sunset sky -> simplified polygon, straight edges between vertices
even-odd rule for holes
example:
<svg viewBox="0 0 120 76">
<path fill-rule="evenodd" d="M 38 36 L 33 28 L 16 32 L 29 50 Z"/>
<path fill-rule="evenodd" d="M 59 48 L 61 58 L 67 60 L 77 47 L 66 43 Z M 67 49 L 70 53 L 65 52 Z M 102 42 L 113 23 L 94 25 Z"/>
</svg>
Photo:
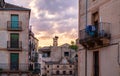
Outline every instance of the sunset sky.
<svg viewBox="0 0 120 76">
<path fill-rule="evenodd" d="M 39 46 L 48 46 L 53 44 L 53 38 L 54 36 L 58 36 L 59 37 L 58 42 L 59 45 L 66 43 L 70 43 L 71 41 L 76 39 L 77 38 L 77 34 L 78 28 L 77 30 L 78 24 L 78 19 L 77 21 L 78 15 L 78 0 L 5 0 L 5 2 L 6 2 L 17 5 L 29 8 L 31 9 L 31 14 L 30 25 L 32 25 L 33 33 L 34 31 L 35 35 L 39 40 Z"/>
</svg>

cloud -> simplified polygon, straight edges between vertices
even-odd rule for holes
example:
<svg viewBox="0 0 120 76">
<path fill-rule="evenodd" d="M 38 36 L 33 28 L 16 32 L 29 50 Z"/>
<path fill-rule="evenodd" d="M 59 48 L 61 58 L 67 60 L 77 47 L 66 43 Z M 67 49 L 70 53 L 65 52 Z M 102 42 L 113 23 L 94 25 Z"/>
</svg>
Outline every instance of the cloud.
<svg viewBox="0 0 120 76">
<path fill-rule="evenodd" d="M 57 13 L 60 12 L 64 11 L 65 10 L 69 7 L 74 6 L 74 4 L 77 2 L 74 0 L 38 0 L 40 1 L 36 1 L 36 8 L 37 6 L 39 10 L 43 9 L 41 10 L 47 10 L 51 13 L 56 13 L 57 11 Z"/>
<path fill-rule="evenodd" d="M 77 21 L 78 13 L 78 0 L 6 0 L 6 1 L 17 4 L 17 5 L 21 5 L 26 7 L 31 8 L 31 17 L 30 24 L 32 25 L 33 29 L 33 31 L 38 39 L 39 39 L 40 46 L 46 45 L 50 44 L 48 45 L 52 44 L 52 39 L 55 35 L 59 36 L 59 40 L 60 44 L 67 43 L 67 42 L 69 43 L 72 41 L 70 40 L 75 40 L 77 37 L 77 31 L 78 19 Z"/>
<path fill-rule="evenodd" d="M 37 1 L 39 0 L 34 0 L 32 3 L 34 4 L 34 8 L 33 11 L 37 14 L 36 18 L 38 19 L 37 22 L 33 23 L 35 24 L 34 27 L 35 29 L 33 30 L 40 33 L 36 33 L 36 35 L 40 40 L 47 39 L 45 40 L 50 40 L 50 37 L 52 41 L 52 39 L 55 35 L 59 36 L 60 39 L 59 39 L 61 43 L 65 43 L 65 41 L 67 42 L 71 42 L 71 40 L 75 40 L 77 37 L 77 24 L 78 26 L 77 14 L 78 10 L 77 5 L 78 7 L 77 2 L 79 1 L 75 0 L 41 0 Z M 44 35 L 39 35 L 42 34 L 43 34 L 44 31 Z M 38 10 L 37 11 L 37 12 L 34 11 Z"/>
</svg>

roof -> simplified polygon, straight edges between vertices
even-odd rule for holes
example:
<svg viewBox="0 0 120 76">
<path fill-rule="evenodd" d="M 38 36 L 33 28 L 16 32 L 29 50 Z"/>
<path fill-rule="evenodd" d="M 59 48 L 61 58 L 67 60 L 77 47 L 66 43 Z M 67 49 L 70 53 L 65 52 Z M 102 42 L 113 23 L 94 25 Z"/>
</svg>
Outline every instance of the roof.
<svg viewBox="0 0 120 76">
<path fill-rule="evenodd" d="M 4 8 L 0 8 L 0 10 L 11 10 L 24 11 L 32 11 L 30 9 L 22 7 L 8 3 L 5 3 L 5 4 Z"/>
<path fill-rule="evenodd" d="M 67 43 L 64 44 L 59 47 L 69 47 L 71 45 Z"/>
<path fill-rule="evenodd" d="M 44 52 L 50 52 L 51 51 L 51 47 L 49 46 L 45 46 L 47 47 L 40 48 L 39 51 Z"/>
</svg>

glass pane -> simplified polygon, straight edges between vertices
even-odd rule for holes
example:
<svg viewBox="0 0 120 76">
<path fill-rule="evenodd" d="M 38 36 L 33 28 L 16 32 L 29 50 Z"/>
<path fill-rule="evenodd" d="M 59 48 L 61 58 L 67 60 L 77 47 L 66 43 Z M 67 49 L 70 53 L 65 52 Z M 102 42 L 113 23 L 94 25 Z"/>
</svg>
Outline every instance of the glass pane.
<svg viewBox="0 0 120 76">
<path fill-rule="evenodd" d="M 11 47 L 14 48 L 18 48 L 19 46 L 19 34 L 11 34 Z"/>
<path fill-rule="evenodd" d="M 11 18 L 11 28 L 18 28 L 19 24 L 18 26 L 19 23 L 18 22 L 18 15 L 12 15 Z"/>
<path fill-rule="evenodd" d="M 19 58 L 19 54 L 17 53 L 11 53 L 10 56 L 11 60 L 10 58 L 11 62 L 10 60 L 11 66 L 10 65 L 11 69 L 12 70 L 18 70 Z"/>
</svg>

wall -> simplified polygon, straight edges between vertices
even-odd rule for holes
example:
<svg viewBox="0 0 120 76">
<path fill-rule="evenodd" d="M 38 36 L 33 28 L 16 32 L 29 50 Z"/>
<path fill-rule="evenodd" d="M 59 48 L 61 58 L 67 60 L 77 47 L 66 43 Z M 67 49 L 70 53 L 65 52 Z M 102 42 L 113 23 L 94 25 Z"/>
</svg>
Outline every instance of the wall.
<svg viewBox="0 0 120 76">
<path fill-rule="evenodd" d="M 91 15 L 94 11 L 99 10 L 99 13 L 102 19 L 102 22 L 106 22 L 111 23 L 110 28 L 111 33 L 112 37 L 111 40 L 111 44 L 114 43 L 118 43 L 116 42 L 120 41 L 120 33 L 119 35 L 120 29 L 120 0 L 97 0 L 94 2 L 93 2 L 90 0 L 88 9 L 88 24 L 91 24 Z M 88 62 L 87 67 L 88 71 L 87 69 L 87 75 L 89 76 L 93 76 L 93 51 L 99 51 L 99 64 L 100 69 L 99 73 L 101 73 L 98 75 L 103 76 L 120 76 L 120 66 L 119 66 L 117 61 L 118 59 L 118 52 L 117 45 L 112 45 L 114 46 L 110 46 L 94 50 L 88 50 L 87 57 L 88 55 L 87 62 Z M 79 72 L 78 70 L 79 76 L 85 76 L 85 50 L 79 50 L 78 64 L 79 68 L 78 66 Z M 81 0 L 81 1 L 80 5 L 81 4 L 79 16 L 80 17 L 79 26 L 79 30 L 86 28 L 85 27 L 85 12 L 84 14 L 85 10 L 84 7 L 85 5 L 84 0 Z M 79 48 L 83 48 L 81 45 Z"/>
<path fill-rule="evenodd" d="M 12 53 L 17 53 L 21 54 L 19 56 L 20 59 L 19 60 L 20 63 L 27 63 L 28 61 L 28 34 L 29 20 L 29 12 L 27 11 L 0 11 L 0 52 L 3 52 L 1 53 L 0 54 L 0 63 L 2 60 L 2 63 L 10 63 L 9 60 L 9 56 L 10 58 L 9 54 Z M 19 38 L 20 36 L 19 41 L 22 41 L 22 51 L 18 52 L 20 51 L 8 51 L 7 48 L 7 41 L 11 40 L 10 39 L 10 33 L 19 33 Z M 18 14 L 19 16 L 19 21 L 22 21 L 22 31 L 7 31 L 7 21 L 10 21 L 11 19 L 11 14 Z"/>
</svg>

